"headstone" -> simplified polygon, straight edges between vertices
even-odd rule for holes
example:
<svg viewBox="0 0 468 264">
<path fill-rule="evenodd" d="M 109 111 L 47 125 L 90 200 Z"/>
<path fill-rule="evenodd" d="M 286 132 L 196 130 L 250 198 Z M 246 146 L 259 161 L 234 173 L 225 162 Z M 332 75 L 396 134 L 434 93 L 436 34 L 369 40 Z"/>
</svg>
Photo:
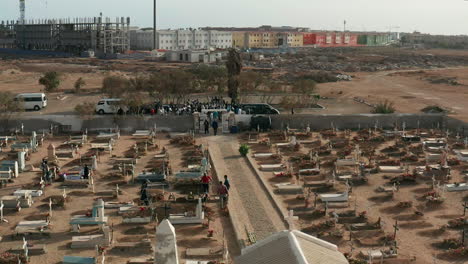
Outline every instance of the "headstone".
<svg viewBox="0 0 468 264">
<path fill-rule="evenodd" d="M 35 152 L 37 149 L 37 136 L 35 131 L 32 132 L 31 142 L 31 146 L 33 151 Z"/>
<path fill-rule="evenodd" d="M 24 171 L 26 163 L 25 165 L 25 155 L 26 153 L 21 151 L 19 152 L 18 153 L 18 163 L 19 169 L 21 172 Z"/>
<path fill-rule="evenodd" d="M 294 221 L 300 219 L 296 216 L 294 216 L 294 211 L 292 210 L 290 210 L 287 217 L 285 217 L 286 222 L 287 221 L 290 232 L 291 231 L 295 229 L 294 226 Z"/>
<path fill-rule="evenodd" d="M 56 159 L 56 155 L 55 146 L 52 144 L 51 143 L 48 147 L 48 161 L 51 162 L 55 161 Z"/>
<path fill-rule="evenodd" d="M 98 168 L 97 159 L 96 155 L 93 155 L 92 158 L 92 170 L 97 170 Z"/>
<path fill-rule="evenodd" d="M 52 200 L 53 199 L 49 198 L 49 217 L 52 217 L 52 204 L 53 206 Z"/>
<path fill-rule="evenodd" d="M 4 206 L 3 201 L 0 200 L 0 225 L 3 221 L 4 223 L 3 210 Z"/>
<path fill-rule="evenodd" d="M 156 242 L 154 264 L 179 264 L 178 253 L 176 241 L 176 236 L 175 229 L 169 221 L 170 220 L 164 219 L 157 228 L 156 233 Z"/>
</svg>

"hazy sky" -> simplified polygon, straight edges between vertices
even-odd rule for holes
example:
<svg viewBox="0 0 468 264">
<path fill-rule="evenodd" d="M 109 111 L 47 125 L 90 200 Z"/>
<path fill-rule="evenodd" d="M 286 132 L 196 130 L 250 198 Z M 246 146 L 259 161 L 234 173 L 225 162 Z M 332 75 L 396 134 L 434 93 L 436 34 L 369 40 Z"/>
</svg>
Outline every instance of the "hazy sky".
<svg viewBox="0 0 468 264">
<path fill-rule="evenodd" d="M 242 26 L 279 25 L 302 26 L 320 30 L 325 29 L 334 30 L 343 28 L 343 20 L 347 20 L 347 28 L 351 30 L 365 30 L 388 31 L 390 27 L 400 27 L 398 31 L 411 32 L 415 30 L 428 33 L 447 34 L 468 34 L 468 3 L 463 0 L 289 0 L 158 0 L 158 28 L 173 28 L 211 26 Z M 114 17 L 119 16 L 131 17 L 132 25 L 141 27 L 152 26 L 152 0 L 26 0 L 26 18 L 54 18 L 98 16 L 101 11 L 104 16 Z M 19 16 L 19 0 L 0 0 L 0 20 L 16 20 Z"/>
</svg>

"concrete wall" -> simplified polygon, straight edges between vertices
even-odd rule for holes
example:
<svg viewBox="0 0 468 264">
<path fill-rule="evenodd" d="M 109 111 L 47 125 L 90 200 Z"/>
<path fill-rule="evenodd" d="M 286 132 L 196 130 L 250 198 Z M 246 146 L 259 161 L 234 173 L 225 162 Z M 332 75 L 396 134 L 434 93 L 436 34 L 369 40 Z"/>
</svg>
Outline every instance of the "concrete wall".
<svg viewBox="0 0 468 264">
<path fill-rule="evenodd" d="M 69 115 L 38 115 L 36 116 L 22 116 L 8 122 L 0 121 L 0 131 L 4 131 L 7 126 L 8 130 L 20 127 L 23 123 L 25 131 L 40 131 L 46 129 L 50 129 L 51 125 L 61 128 L 65 131 L 81 131 L 85 129 L 89 131 L 106 129 L 118 127 L 123 131 L 132 132 L 138 129 L 148 129 L 152 128 L 156 125 L 157 130 L 164 130 L 178 132 L 185 132 L 194 128 L 194 120 L 192 116 L 137 116 L 97 116 L 92 119 L 81 120 L 79 116 Z M 418 128 L 418 121 L 421 128 L 448 128 L 454 131 L 462 131 L 465 127 L 465 135 L 468 135 L 468 124 L 462 122 L 442 115 L 434 114 L 399 114 L 385 115 L 363 114 L 356 114 L 354 115 L 275 115 L 271 116 L 273 129 L 279 129 L 284 128 L 287 124 L 291 128 L 305 128 L 308 124 L 313 130 L 326 129 L 330 129 L 332 125 L 340 129 L 350 129 L 374 127 L 376 123 L 381 128 L 393 129 L 396 124 L 400 129 L 405 121 L 406 129 Z"/>
<path fill-rule="evenodd" d="M 28 132 L 46 130 L 54 126 L 63 131 L 71 131 L 75 132 L 84 130 L 93 131 L 119 127 L 121 131 L 132 132 L 138 129 L 150 129 L 156 127 L 157 131 L 164 130 L 178 132 L 186 132 L 193 129 L 193 116 L 156 116 L 152 117 L 148 116 L 143 117 L 139 116 L 98 116 L 92 119 L 81 120 L 79 116 L 69 115 L 42 115 L 30 117 L 23 116 L 14 120 L 10 120 L 7 125 L 6 120 L 0 121 L 0 130 L 4 132 L 6 128 L 9 130 L 16 128 L 20 128 L 22 123 L 24 126 L 24 130 Z"/>
<path fill-rule="evenodd" d="M 443 126 L 445 117 L 443 115 L 433 114 L 393 114 L 389 115 L 377 114 L 354 114 L 352 115 L 281 115 L 271 116 L 273 129 L 280 129 L 288 124 L 290 128 L 305 128 L 308 124 L 313 129 L 328 129 L 332 127 L 332 124 L 339 129 L 352 129 L 360 127 L 363 128 L 374 127 L 377 122 L 378 127 L 389 128 L 394 128 L 395 124 L 401 128 L 404 121 L 407 128 L 417 128 L 418 124 L 418 120 L 421 128 L 430 128 L 439 126 Z"/>
<path fill-rule="evenodd" d="M 445 120 L 445 122 L 444 127 L 450 130 L 455 133 L 457 133 L 461 136 L 463 137 L 467 137 L 468 135 L 468 123 L 467 123 L 451 117 L 447 117 Z"/>
</svg>

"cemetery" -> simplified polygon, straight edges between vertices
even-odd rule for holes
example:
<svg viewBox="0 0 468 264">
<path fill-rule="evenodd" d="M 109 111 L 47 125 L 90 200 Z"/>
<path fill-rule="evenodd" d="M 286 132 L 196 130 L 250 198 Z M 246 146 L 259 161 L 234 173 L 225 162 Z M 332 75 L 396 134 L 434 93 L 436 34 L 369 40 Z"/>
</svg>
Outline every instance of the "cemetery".
<svg viewBox="0 0 468 264">
<path fill-rule="evenodd" d="M 0 158 L 0 263 L 216 263 L 266 263 L 279 252 L 266 256 L 261 252 L 280 246 L 293 263 L 294 252 L 300 252 L 309 263 L 315 263 L 317 256 L 331 259 L 335 263 L 418 263 L 467 261 L 468 193 L 468 140 L 459 134 L 438 128 L 407 128 L 405 123 L 383 128 L 377 122 L 372 128 L 340 129 L 331 123 L 330 129 L 313 130 L 306 124 L 302 128 L 262 131 L 258 128 L 244 133 L 205 136 L 192 131 L 185 133 L 169 133 L 155 128 L 125 132 L 115 129 L 69 134 L 22 132 L 0 135 L 0 139 L 5 139 Z"/>
</svg>

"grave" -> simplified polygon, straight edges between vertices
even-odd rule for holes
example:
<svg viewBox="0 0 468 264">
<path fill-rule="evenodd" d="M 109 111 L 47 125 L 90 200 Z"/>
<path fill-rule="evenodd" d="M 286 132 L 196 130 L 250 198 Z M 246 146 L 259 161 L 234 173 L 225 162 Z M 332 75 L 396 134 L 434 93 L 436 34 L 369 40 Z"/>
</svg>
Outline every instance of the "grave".
<svg viewBox="0 0 468 264">
<path fill-rule="evenodd" d="M 179 172 L 174 175 L 178 179 L 194 179 L 201 178 L 204 174 L 208 172 L 210 168 L 209 162 L 208 162 L 207 158 L 203 158 L 201 161 L 200 165 L 189 165 L 187 169 Z"/>
<path fill-rule="evenodd" d="M 405 171 L 403 167 L 401 166 L 378 166 L 378 168 L 379 172 L 384 173 L 403 173 Z"/>
<path fill-rule="evenodd" d="M 265 171 L 279 171 L 284 169 L 285 167 L 285 165 L 281 164 L 263 164 L 261 165 L 260 166 L 260 170 Z"/>
<path fill-rule="evenodd" d="M 12 177 L 17 178 L 19 175 L 19 168 L 18 163 L 19 162 L 15 161 L 4 160 L 0 162 L 0 171 L 6 171 L 11 170 L 13 174 L 12 173 Z"/>
<path fill-rule="evenodd" d="M 150 138 L 154 136 L 154 132 L 149 130 L 136 130 L 132 135 L 133 137 L 140 138 Z"/>
<path fill-rule="evenodd" d="M 14 209 L 21 210 L 20 202 L 20 198 L 16 196 L 4 196 L 0 199 L 5 209 Z"/>
<path fill-rule="evenodd" d="M 108 219 L 104 214 L 104 200 L 100 199 L 93 203 L 93 206 L 91 216 L 82 215 L 72 216 L 70 223 L 71 224 L 74 232 L 79 232 L 79 226 L 82 225 L 97 225 L 102 226 L 106 224 L 107 224 Z"/>
<path fill-rule="evenodd" d="M 28 190 L 18 189 L 20 190 L 16 190 L 13 194 L 15 196 L 23 197 L 29 194 L 32 197 L 39 197 L 43 195 L 43 191 L 41 190 Z"/>
<path fill-rule="evenodd" d="M 150 181 L 151 182 L 158 182 L 165 181 L 167 177 L 165 172 L 161 173 L 157 172 L 143 172 L 139 174 L 138 174 L 136 178 L 137 181 L 142 182 Z"/>
<path fill-rule="evenodd" d="M 14 174 L 14 173 L 10 168 L 2 169 L 0 167 L 0 180 L 5 181 L 7 181 L 13 178 Z"/>
<path fill-rule="evenodd" d="M 112 145 L 110 141 L 107 143 L 91 143 L 91 149 L 96 149 L 106 151 L 112 152 L 113 147 L 112 146 Z"/>
<path fill-rule="evenodd" d="M 302 194 L 303 192 L 303 187 L 300 185 L 289 183 L 278 183 L 280 184 L 275 184 L 277 194 Z"/>
<path fill-rule="evenodd" d="M 110 132 L 99 132 L 99 134 L 95 137 L 98 139 L 113 139 L 115 140 L 120 139 L 120 131 L 118 131 L 114 133 Z"/>
<path fill-rule="evenodd" d="M 275 154 L 271 153 L 257 153 L 253 155 L 255 159 L 256 158 L 268 158 L 273 156 Z"/>
<path fill-rule="evenodd" d="M 50 235 L 49 225 L 49 221 L 47 220 L 38 220 L 34 221 L 20 221 L 15 228 L 15 232 L 17 235 L 34 234 Z"/>
<path fill-rule="evenodd" d="M 32 195 L 31 197 L 31 192 L 28 192 L 24 193 L 20 194 L 22 195 L 14 196 L 4 196 L 0 199 L 4 202 L 5 208 L 17 208 L 17 204 L 18 205 L 22 208 L 28 208 L 32 206 L 33 202 Z"/>
<path fill-rule="evenodd" d="M 159 225 L 156 231 L 156 242 L 155 251 L 154 264 L 179 264 L 177 244 L 176 235 L 175 230 L 171 223 L 168 219 L 164 219 Z"/>
<path fill-rule="evenodd" d="M 21 245 L 15 247 L 10 250 L 11 253 L 16 254 L 20 254 L 22 253 L 26 255 L 24 256 L 36 255 L 45 254 L 46 252 L 46 248 L 45 244 L 36 244 L 32 245 L 28 244 L 25 238 L 23 236 L 23 242 L 22 240 Z"/>
<path fill-rule="evenodd" d="M 323 202 L 327 203 L 340 202 L 347 202 L 349 198 L 349 185 L 347 185 L 347 188 L 345 192 L 340 194 L 339 193 L 333 194 L 321 194 L 319 195 L 319 199 Z"/>
<path fill-rule="evenodd" d="M 450 192 L 463 191 L 467 191 L 468 189 L 468 184 L 466 183 L 454 183 L 450 184 L 447 184 L 444 186 L 446 191 Z"/>
<path fill-rule="evenodd" d="M 134 206 L 134 203 L 132 202 L 105 202 L 105 209 L 116 209 L 126 207 L 130 207 Z"/>
<path fill-rule="evenodd" d="M 103 247 L 108 247 L 111 243 L 110 228 L 107 226 L 103 226 L 102 229 L 103 234 L 97 235 L 75 236 L 72 237 L 72 241 L 71 246 L 72 249 L 83 248 L 95 248 L 96 246 Z"/>
<path fill-rule="evenodd" d="M 195 216 L 188 216 L 187 213 L 181 214 L 170 214 L 168 220 L 169 218 L 170 223 L 175 225 L 178 224 L 202 224 L 204 221 L 204 213 L 202 205 L 202 201 L 199 197 L 195 212 Z"/>
<path fill-rule="evenodd" d="M 457 150 L 453 151 L 456 153 L 458 159 L 463 162 L 468 162 L 468 150 Z"/>
</svg>

